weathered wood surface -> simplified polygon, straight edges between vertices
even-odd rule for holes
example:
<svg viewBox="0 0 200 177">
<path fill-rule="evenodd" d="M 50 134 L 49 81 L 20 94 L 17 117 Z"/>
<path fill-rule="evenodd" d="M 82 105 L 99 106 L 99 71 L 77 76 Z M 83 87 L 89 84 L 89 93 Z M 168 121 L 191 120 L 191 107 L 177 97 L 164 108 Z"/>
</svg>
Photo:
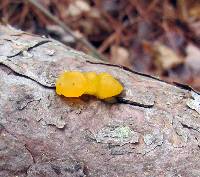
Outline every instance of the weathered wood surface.
<svg viewBox="0 0 200 177">
<path fill-rule="evenodd" d="M 48 176 L 52 177 L 56 176 L 121 177 L 165 176 L 169 177 L 182 176 L 191 177 L 200 176 L 200 116 L 198 112 L 189 108 L 186 103 L 191 99 L 191 92 L 157 80 L 127 71 L 121 68 L 102 64 L 92 64 L 87 61 L 98 62 L 98 60 L 67 47 L 53 40 L 29 34 L 7 27 L 0 26 L 0 131 L 0 176 L 26 176 L 31 177 Z M 105 71 L 110 73 L 123 83 L 125 90 L 123 94 L 124 98 L 145 105 L 154 105 L 148 108 L 124 104 L 109 104 L 91 97 L 85 97 L 78 99 L 69 99 L 55 95 L 55 79 L 62 70 L 94 71 L 99 72 Z"/>
</svg>

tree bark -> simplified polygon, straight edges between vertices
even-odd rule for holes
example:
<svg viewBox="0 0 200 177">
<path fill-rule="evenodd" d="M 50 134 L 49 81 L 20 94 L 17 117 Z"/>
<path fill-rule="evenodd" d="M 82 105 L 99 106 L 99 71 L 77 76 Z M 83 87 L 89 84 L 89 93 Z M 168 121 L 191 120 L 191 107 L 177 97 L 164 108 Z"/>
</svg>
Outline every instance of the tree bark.
<svg viewBox="0 0 200 177">
<path fill-rule="evenodd" d="M 74 50 L 54 40 L 26 33 L 10 27 L 0 26 L 0 134 L 0 176 L 18 176 L 39 177 L 46 176 L 55 177 L 59 176 L 100 177 L 131 177 L 136 176 L 140 177 L 149 176 L 184 176 L 189 177 L 200 176 L 200 155 L 199 150 L 200 132 L 199 95 L 188 87 L 181 88 L 152 77 L 132 71 L 122 67 L 101 62 L 88 55 Z M 58 96 L 55 92 L 55 81 L 59 74 L 65 70 L 107 72 L 111 74 L 124 85 L 124 91 L 114 104 L 88 96 L 75 99 Z"/>
</svg>

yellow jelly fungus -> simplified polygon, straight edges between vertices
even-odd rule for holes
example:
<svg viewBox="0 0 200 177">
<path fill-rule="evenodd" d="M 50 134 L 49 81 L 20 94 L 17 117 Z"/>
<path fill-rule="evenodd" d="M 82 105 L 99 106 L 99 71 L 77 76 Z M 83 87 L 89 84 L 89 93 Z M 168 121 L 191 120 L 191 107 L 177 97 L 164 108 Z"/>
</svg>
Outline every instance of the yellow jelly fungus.
<svg viewBox="0 0 200 177">
<path fill-rule="evenodd" d="M 84 94 L 93 95 L 101 99 L 104 99 L 112 97 L 117 95 L 121 93 L 123 89 L 123 86 L 111 75 L 107 73 L 100 73 L 98 74 L 94 72 L 85 72 L 71 71 L 67 71 L 62 74 L 59 77 L 56 82 L 56 93 L 59 95 L 63 95 L 66 97 L 79 97 Z"/>
<path fill-rule="evenodd" d="M 82 95 L 85 91 L 87 87 L 88 83 L 87 79 L 86 78 L 83 73 L 79 72 L 64 72 L 58 79 L 56 83 L 56 90 L 57 94 L 66 96 L 67 97 L 78 97 Z"/>
</svg>

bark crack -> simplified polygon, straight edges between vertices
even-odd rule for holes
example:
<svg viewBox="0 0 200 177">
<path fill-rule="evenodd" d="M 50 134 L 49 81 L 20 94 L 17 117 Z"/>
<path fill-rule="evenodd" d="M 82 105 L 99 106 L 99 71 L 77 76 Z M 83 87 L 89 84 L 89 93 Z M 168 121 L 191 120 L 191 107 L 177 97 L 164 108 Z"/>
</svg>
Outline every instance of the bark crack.
<svg viewBox="0 0 200 177">
<path fill-rule="evenodd" d="M 147 104 L 149 105 L 141 103 L 130 100 L 127 100 L 121 97 L 117 97 L 117 103 L 126 104 L 127 104 L 140 107 L 147 108 L 151 108 L 154 106 L 154 102 L 153 104 Z"/>
<path fill-rule="evenodd" d="M 7 58 L 11 58 L 15 57 L 19 55 L 23 55 L 21 54 L 25 51 L 30 51 L 35 48 L 42 45 L 52 41 L 48 40 L 43 40 L 45 41 L 41 41 L 36 44 L 32 46 L 27 49 L 24 49 L 13 55 L 7 56 Z"/>
<path fill-rule="evenodd" d="M 26 104 L 18 108 L 18 110 L 22 110 L 26 108 L 30 103 L 35 102 L 33 101 L 38 101 L 38 104 L 41 100 L 42 99 L 38 99 L 36 100 L 35 99 L 33 100 L 27 101 Z"/>
<path fill-rule="evenodd" d="M 151 79 L 159 81 L 167 84 L 174 85 L 176 87 L 180 88 L 184 90 L 190 91 L 194 91 L 196 93 L 200 95 L 200 93 L 188 85 L 176 82 L 168 82 L 160 79 L 156 77 L 152 76 L 151 75 L 139 72 L 133 70 L 124 66 L 113 64 L 98 62 L 94 62 L 86 60 L 86 62 L 91 64 L 95 64 L 98 65 L 96 64 L 102 65 L 115 67 L 120 68 L 123 70 L 128 71 L 135 74 L 146 77 L 151 78 Z"/>
<path fill-rule="evenodd" d="M 200 130 L 197 128 L 195 128 L 186 124 L 181 122 L 181 124 L 183 128 L 188 128 L 186 129 L 197 131 L 199 134 L 200 132 Z"/>
<path fill-rule="evenodd" d="M 9 66 L 3 63 L 0 63 L 0 67 L 1 65 L 7 68 L 12 71 L 15 76 L 17 76 L 25 78 L 32 81 L 36 83 L 44 88 L 49 89 L 55 89 L 55 86 L 48 86 L 43 84 L 36 80 L 35 80 L 32 78 L 24 74 L 19 73 L 17 72 Z"/>
<path fill-rule="evenodd" d="M 156 149 L 158 147 L 162 146 L 164 142 L 163 141 L 159 144 L 157 144 L 152 148 L 151 148 L 147 151 L 142 154 L 144 156 Z"/>
<path fill-rule="evenodd" d="M 34 165 L 36 162 L 36 161 L 33 154 L 29 148 L 28 147 L 26 143 L 24 146 L 25 148 L 30 154 L 32 158 Z"/>
</svg>

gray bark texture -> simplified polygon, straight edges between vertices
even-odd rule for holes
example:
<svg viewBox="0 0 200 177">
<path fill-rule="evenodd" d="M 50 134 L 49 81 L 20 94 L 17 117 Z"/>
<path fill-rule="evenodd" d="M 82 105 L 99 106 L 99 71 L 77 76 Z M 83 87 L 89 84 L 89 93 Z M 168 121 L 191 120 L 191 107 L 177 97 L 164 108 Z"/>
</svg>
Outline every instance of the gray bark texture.
<svg viewBox="0 0 200 177">
<path fill-rule="evenodd" d="M 133 72 L 121 67 L 109 65 L 80 52 L 74 50 L 52 39 L 26 33 L 7 26 L 0 26 L 0 153 L 0 176 L 5 177 L 15 176 L 22 177 L 26 176 L 31 177 L 154 177 L 195 177 L 200 176 L 200 120 L 199 95 L 191 89 L 186 87 L 185 89 L 164 82 L 157 79 Z M 75 99 L 58 96 L 55 92 L 55 81 L 59 74 L 65 70 L 107 72 L 111 74 L 125 86 L 121 97 L 129 102 L 110 103 L 88 96 Z"/>
</svg>

